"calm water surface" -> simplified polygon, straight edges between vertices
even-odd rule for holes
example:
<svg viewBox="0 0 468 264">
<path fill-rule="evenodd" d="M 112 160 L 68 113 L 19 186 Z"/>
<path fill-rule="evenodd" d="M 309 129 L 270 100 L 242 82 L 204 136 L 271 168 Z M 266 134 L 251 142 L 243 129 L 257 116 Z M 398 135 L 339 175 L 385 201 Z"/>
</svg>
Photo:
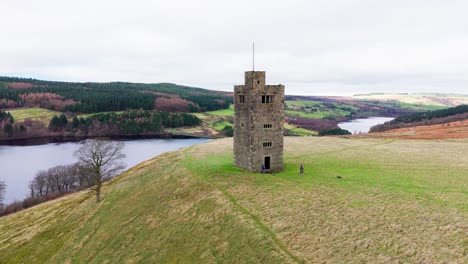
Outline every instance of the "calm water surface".
<svg viewBox="0 0 468 264">
<path fill-rule="evenodd" d="M 21 200 L 27 197 L 28 193 L 28 183 L 34 176 L 37 171 L 50 168 L 54 166 L 70 164 L 78 161 L 73 156 L 73 152 L 79 148 L 83 142 L 70 142 L 68 143 L 53 143 L 44 145 L 28 146 L 0 146 L 0 180 L 5 181 L 7 187 L 4 204 L 7 204 L 16 200 Z M 142 139 L 138 140 L 124 140 L 125 145 L 124 152 L 127 156 L 124 160 L 127 169 L 153 157 L 163 153 L 196 144 L 207 142 L 207 139 Z"/>
<path fill-rule="evenodd" d="M 395 118 L 383 117 L 371 117 L 369 118 L 352 120 L 348 122 L 343 122 L 338 124 L 339 127 L 343 129 L 347 130 L 354 134 L 365 133 L 369 132 L 369 131 L 371 127 L 376 125 L 385 123 L 385 122 L 393 120 Z"/>
</svg>

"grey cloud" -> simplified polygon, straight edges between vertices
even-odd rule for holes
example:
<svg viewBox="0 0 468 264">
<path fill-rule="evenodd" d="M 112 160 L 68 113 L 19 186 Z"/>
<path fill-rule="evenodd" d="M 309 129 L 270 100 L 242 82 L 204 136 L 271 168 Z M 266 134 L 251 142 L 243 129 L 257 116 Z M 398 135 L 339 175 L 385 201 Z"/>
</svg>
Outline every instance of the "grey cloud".
<svg viewBox="0 0 468 264">
<path fill-rule="evenodd" d="M 468 5 L 467 1 L 370 1 L 347 0 L 335 1 L 137 1 L 56 1 L 52 0 L 34 1 L 7 1 L 1 1 L 0 34 L 0 74 L 57 80 L 86 81 L 172 82 L 221 90 L 232 90 L 232 86 L 243 81 L 243 71 L 251 69 L 251 41 L 256 43 L 256 69 L 267 71 L 268 82 L 285 84 L 289 94 L 347 94 L 367 92 L 441 92 L 468 93 L 468 20 L 465 15 Z"/>
</svg>

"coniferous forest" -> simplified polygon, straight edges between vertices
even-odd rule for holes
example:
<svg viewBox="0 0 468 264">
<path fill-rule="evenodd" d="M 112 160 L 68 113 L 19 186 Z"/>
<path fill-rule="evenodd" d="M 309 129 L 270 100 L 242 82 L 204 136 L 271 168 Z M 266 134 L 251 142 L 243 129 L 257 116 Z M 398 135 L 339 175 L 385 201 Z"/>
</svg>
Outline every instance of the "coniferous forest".
<svg viewBox="0 0 468 264">
<path fill-rule="evenodd" d="M 121 111 L 129 109 L 159 110 L 158 107 L 166 107 L 167 103 L 163 100 L 159 100 L 163 105 L 158 105 L 158 98 L 174 99 L 174 112 L 183 112 L 177 109 L 183 107 L 191 112 L 201 112 L 228 108 L 233 98 L 225 93 L 198 88 L 177 85 L 168 83 L 148 84 L 119 82 L 103 83 L 85 83 L 57 82 L 7 77 L 0 77 L 0 109 L 5 108 L 28 106 L 38 106 L 53 110 L 78 113 L 90 113 L 114 111 Z"/>
</svg>

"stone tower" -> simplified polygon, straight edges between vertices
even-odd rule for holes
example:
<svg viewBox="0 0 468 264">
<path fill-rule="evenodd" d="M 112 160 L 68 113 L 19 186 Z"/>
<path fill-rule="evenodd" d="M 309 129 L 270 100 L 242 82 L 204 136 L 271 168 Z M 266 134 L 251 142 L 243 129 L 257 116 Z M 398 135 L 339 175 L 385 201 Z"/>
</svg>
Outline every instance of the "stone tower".
<svg viewBox="0 0 468 264">
<path fill-rule="evenodd" d="M 263 163 L 266 170 L 271 172 L 283 170 L 283 136 L 284 114 L 284 85 L 265 85 L 265 71 L 249 71 L 245 73 L 245 84 L 234 86 L 234 102 L 235 106 L 234 127 L 234 165 L 252 172 L 260 172 Z"/>
</svg>

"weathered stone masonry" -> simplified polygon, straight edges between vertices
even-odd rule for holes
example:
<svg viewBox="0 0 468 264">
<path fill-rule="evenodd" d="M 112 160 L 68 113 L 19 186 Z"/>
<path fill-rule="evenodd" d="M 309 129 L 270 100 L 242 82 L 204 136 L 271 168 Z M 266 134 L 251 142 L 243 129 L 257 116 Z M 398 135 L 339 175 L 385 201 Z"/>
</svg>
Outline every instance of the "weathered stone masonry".
<svg viewBox="0 0 468 264">
<path fill-rule="evenodd" d="M 263 163 L 268 171 L 281 171 L 283 168 L 283 136 L 284 114 L 284 85 L 265 85 L 265 71 L 249 71 L 245 73 L 245 84 L 234 86 L 234 103 L 235 107 L 234 128 L 234 165 L 253 172 L 259 172 Z"/>
</svg>

